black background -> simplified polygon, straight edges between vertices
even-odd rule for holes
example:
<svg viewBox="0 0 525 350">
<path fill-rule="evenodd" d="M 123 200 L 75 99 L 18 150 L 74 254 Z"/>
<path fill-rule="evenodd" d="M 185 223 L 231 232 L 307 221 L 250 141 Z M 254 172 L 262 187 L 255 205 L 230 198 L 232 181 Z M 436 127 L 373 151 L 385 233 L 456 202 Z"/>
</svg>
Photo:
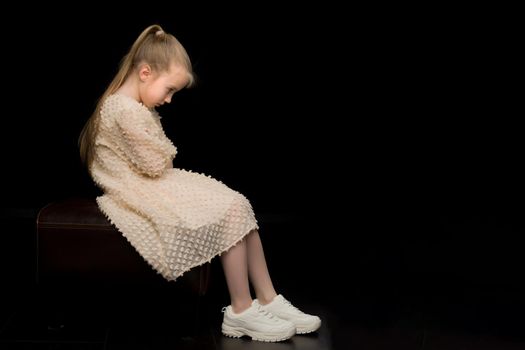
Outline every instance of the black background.
<svg viewBox="0 0 525 350">
<path fill-rule="evenodd" d="M 260 216 L 289 218 L 298 227 L 279 239 L 284 251 L 295 251 L 328 282 L 342 273 L 358 274 L 378 264 L 401 273 L 423 272 L 482 283 L 522 286 L 520 274 L 525 264 L 522 254 L 523 218 L 522 113 L 518 106 L 516 22 L 506 14 L 489 8 L 340 8 L 312 5 L 287 8 L 269 5 L 256 8 L 206 6 L 190 8 L 154 4 L 110 11 L 104 7 L 74 5 L 25 9 L 11 14 L 16 25 L 2 24 L 2 80 L 3 90 L 2 137 L 4 194 L 2 204 L 9 214 L 38 209 L 50 201 L 74 195 L 98 196 L 98 191 L 80 164 L 76 139 L 99 97 L 115 73 L 119 61 L 143 28 L 156 22 L 179 39 L 188 50 L 198 77 L 198 87 L 178 93 L 170 105 L 159 110 L 165 130 L 179 150 L 173 166 L 209 174 L 247 196 Z M 3 236 L 5 247 L 9 246 L 9 236 Z"/>
</svg>

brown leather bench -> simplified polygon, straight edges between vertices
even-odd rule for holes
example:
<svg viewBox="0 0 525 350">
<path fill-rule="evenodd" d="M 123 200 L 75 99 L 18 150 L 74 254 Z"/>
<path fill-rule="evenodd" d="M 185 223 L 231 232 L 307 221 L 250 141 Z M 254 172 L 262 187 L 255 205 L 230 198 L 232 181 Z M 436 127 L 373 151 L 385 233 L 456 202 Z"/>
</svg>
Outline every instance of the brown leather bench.
<svg viewBox="0 0 525 350">
<path fill-rule="evenodd" d="M 37 286 L 42 290 L 43 303 L 47 304 L 51 315 L 62 314 L 60 310 L 65 300 L 78 299 L 88 296 L 90 300 L 97 298 L 105 299 L 108 305 L 112 304 L 111 296 L 122 295 L 121 291 L 126 291 L 126 296 L 138 291 L 153 290 L 154 295 L 161 295 L 158 291 L 163 290 L 173 296 L 173 300 L 179 299 L 176 293 L 183 293 L 197 297 L 197 314 L 201 296 L 205 295 L 208 289 L 210 278 L 210 264 L 208 263 L 187 272 L 175 281 L 167 281 L 150 266 L 126 239 L 107 219 L 98 207 L 94 198 L 73 197 L 49 203 L 38 212 L 36 223 L 37 268 L 36 277 Z M 49 316 L 53 319 L 50 323 L 63 323 L 58 316 Z"/>
</svg>

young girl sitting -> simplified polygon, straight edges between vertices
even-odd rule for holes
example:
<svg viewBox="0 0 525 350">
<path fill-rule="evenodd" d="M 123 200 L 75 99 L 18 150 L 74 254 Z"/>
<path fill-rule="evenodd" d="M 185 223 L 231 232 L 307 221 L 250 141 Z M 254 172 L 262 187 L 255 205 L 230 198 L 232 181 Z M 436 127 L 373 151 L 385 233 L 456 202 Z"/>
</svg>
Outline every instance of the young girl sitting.
<svg viewBox="0 0 525 350">
<path fill-rule="evenodd" d="M 177 39 L 157 25 L 152 25 L 141 33 L 121 62 L 120 69 L 100 99 L 93 114 L 84 127 L 79 138 L 80 155 L 91 177 L 105 194 L 96 198 L 99 208 L 153 268 L 167 280 L 173 281 L 192 268 L 208 262 L 216 256 L 220 256 L 232 304 L 224 308 L 222 331 L 224 335 L 234 337 L 246 335 L 261 341 L 279 341 L 288 339 L 297 333 L 309 333 L 317 330 L 322 323 L 319 317 L 306 314 L 296 308 L 274 289 L 267 267 L 256 220 L 250 203 L 244 196 L 211 177 L 173 167 L 172 162 L 178 151 L 162 130 L 161 118 L 154 108 L 172 101 L 173 94 L 194 84 L 191 62 L 186 51 Z M 252 300 L 248 281 L 252 283 L 257 299 Z"/>
</svg>

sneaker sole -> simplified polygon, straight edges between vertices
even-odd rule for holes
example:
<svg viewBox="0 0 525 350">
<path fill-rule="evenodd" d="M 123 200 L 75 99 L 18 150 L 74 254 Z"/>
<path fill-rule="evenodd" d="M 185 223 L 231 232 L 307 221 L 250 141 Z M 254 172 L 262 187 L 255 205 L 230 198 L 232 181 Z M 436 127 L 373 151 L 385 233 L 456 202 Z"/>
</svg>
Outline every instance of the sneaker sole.
<svg viewBox="0 0 525 350">
<path fill-rule="evenodd" d="M 297 327 L 296 334 L 306 334 L 314 332 L 318 330 L 321 326 L 321 322 L 319 322 L 311 326 Z"/>
<path fill-rule="evenodd" d="M 252 331 L 241 327 L 234 327 L 223 324 L 221 328 L 222 328 L 222 333 L 226 336 L 234 338 L 239 338 L 245 335 L 251 337 L 252 340 L 268 342 L 276 342 L 283 341 L 289 339 L 295 335 L 296 331 L 292 329 L 287 333 L 280 334 L 274 335 Z"/>
</svg>

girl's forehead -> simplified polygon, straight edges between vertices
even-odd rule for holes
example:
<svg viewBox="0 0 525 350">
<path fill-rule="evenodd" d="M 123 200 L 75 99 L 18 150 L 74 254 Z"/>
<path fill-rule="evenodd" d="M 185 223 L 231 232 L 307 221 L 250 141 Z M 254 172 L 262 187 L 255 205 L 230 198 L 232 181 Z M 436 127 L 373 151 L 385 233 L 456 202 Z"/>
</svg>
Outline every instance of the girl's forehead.
<svg viewBox="0 0 525 350">
<path fill-rule="evenodd" d="M 183 67 L 179 65 L 172 65 L 169 71 L 168 72 L 164 72 L 167 82 L 178 86 L 181 85 L 186 85 L 186 84 L 189 79 L 187 70 Z"/>
</svg>

